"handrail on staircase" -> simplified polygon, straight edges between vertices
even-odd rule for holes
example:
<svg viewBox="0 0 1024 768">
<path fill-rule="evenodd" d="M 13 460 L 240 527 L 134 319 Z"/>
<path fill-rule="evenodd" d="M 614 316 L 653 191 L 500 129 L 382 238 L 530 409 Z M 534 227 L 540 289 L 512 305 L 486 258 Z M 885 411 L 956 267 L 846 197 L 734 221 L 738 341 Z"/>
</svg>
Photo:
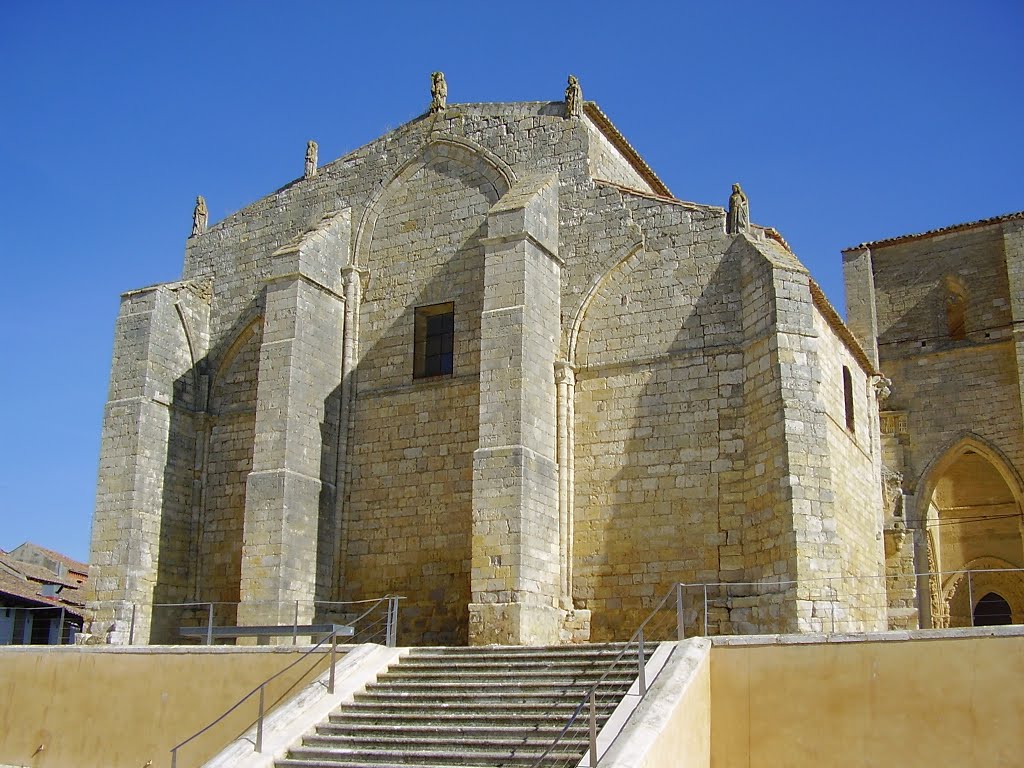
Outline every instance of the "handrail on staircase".
<svg viewBox="0 0 1024 768">
<path fill-rule="evenodd" d="M 594 768 L 598 763 L 596 697 L 597 690 L 636 641 L 637 647 L 637 671 L 640 700 L 647 694 L 646 665 L 644 642 L 644 629 L 648 624 L 662 609 L 672 595 L 676 594 L 677 628 L 677 639 L 684 640 L 683 599 L 683 583 L 675 583 L 639 626 L 600 678 L 589 688 L 561 731 L 530 768 L 539 768 L 546 758 L 565 736 L 584 710 L 589 709 L 590 768 Z"/>
<path fill-rule="evenodd" d="M 286 672 L 290 670 L 330 641 L 330 653 L 329 676 L 327 689 L 329 694 L 333 694 L 335 690 L 335 669 L 339 631 L 336 629 L 303 653 L 295 660 L 263 681 L 222 714 L 203 728 L 171 748 L 171 768 L 177 768 L 177 754 L 179 750 L 218 724 L 253 696 L 259 693 L 259 707 L 256 725 L 255 752 L 262 753 L 263 731 L 265 716 L 265 690 L 267 685 Z M 398 601 L 405 598 L 393 595 L 387 595 L 377 600 L 374 607 L 387 600 L 386 646 L 391 647 L 395 646 L 397 635 L 396 631 L 398 612 Z M 370 608 L 358 618 L 365 618 L 374 608 Z"/>
</svg>

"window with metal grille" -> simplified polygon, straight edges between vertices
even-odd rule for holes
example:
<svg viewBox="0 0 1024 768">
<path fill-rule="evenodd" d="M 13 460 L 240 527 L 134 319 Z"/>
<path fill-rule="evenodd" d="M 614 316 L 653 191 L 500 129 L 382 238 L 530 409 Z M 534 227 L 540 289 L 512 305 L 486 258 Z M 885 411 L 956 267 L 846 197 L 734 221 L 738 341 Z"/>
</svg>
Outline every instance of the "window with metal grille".
<svg viewBox="0 0 1024 768">
<path fill-rule="evenodd" d="M 422 378 L 453 374 L 454 320 L 454 302 L 417 307 L 415 313 L 414 357 L 414 378 Z"/>
</svg>

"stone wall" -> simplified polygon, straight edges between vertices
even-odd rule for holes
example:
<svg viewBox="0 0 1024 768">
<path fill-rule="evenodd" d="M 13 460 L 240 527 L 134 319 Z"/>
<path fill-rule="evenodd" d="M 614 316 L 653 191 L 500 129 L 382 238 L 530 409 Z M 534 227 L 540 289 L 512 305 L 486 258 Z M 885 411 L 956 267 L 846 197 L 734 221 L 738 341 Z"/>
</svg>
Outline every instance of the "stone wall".
<svg viewBox="0 0 1024 768">
<path fill-rule="evenodd" d="M 560 103 L 460 105 L 422 116 L 189 238 L 183 278 L 207 291 L 185 301 L 164 285 L 139 296 L 120 319 L 101 474 L 94 559 L 115 559 L 111 519 L 134 525 L 143 561 L 96 581 L 119 606 L 154 599 L 242 601 L 243 611 L 218 613 L 217 622 L 273 623 L 291 618 L 297 601 L 303 620 L 330 613 L 323 603 L 402 593 L 400 643 L 545 642 L 582 637 L 592 618 L 594 639 L 627 636 L 672 583 L 754 582 L 713 595 L 708 629 L 724 632 L 821 627 L 823 613 L 854 598 L 791 582 L 868 566 L 869 513 L 846 511 L 869 501 L 872 443 L 829 430 L 832 390 L 820 390 L 823 364 L 841 370 L 849 351 L 816 322 L 808 275 L 795 256 L 761 230 L 726 236 L 724 210 L 665 198 L 666 190 L 595 107 L 571 120 Z M 454 365 L 449 375 L 414 377 L 416 309 L 449 302 L 454 306 Z M 134 567 L 143 580 L 125 592 L 124 577 Z M 869 398 L 865 374 L 857 368 L 858 397 Z M 871 423 L 873 402 L 864 399 L 865 425 Z M 125 388 L 134 410 L 122 413 Z"/>
</svg>

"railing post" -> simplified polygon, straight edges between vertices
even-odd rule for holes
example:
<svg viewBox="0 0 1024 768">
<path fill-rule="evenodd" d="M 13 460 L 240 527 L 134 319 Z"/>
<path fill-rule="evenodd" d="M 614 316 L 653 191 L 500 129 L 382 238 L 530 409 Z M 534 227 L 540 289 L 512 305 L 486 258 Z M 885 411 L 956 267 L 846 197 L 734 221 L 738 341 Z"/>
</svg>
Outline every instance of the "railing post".
<svg viewBox="0 0 1024 768">
<path fill-rule="evenodd" d="M 134 635 L 136 620 L 136 605 L 133 601 L 130 621 L 129 634 L 129 639 L 128 644 L 133 646 L 134 642 Z"/>
<path fill-rule="evenodd" d="M 969 569 L 967 572 L 968 582 L 968 610 L 970 623 L 970 627 L 974 627 L 973 604 L 973 596 L 972 573 Z"/>
<path fill-rule="evenodd" d="M 299 613 L 299 600 L 296 600 L 294 608 L 293 627 L 293 645 L 297 645 L 297 629 Z"/>
<path fill-rule="evenodd" d="M 335 669 L 336 657 L 337 633 L 336 631 L 332 633 L 331 640 L 331 646 L 330 669 L 328 690 L 329 694 L 333 694 L 335 687 Z"/>
<path fill-rule="evenodd" d="M 638 637 L 638 670 L 639 692 L 641 697 L 645 696 L 647 691 L 645 671 L 645 662 L 644 639 L 643 630 L 641 627 Z"/>
<path fill-rule="evenodd" d="M 596 690 L 592 690 L 590 695 L 589 704 L 590 759 L 589 763 L 591 768 L 597 765 L 598 760 L 597 741 L 596 704 Z"/>
<path fill-rule="evenodd" d="M 387 597 L 388 601 L 386 624 L 386 639 L 385 643 L 387 647 L 395 647 L 397 640 L 397 627 L 398 601 L 397 597 L 392 595 Z"/>
<path fill-rule="evenodd" d="M 171 750 L 171 768 L 176 768 L 177 746 Z"/>
<path fill-rule="evenodd" d="M 703 586 L 703 618 L 704 636 L 707 637 L 710 633 L 708 627 L 708 586 L 705 582 Z"/>
<path fill-rule="evenodd" d="M 255 751 L 262 754 L 263 731 L 264 709 L 264 698 L 265 684 L 260 686 L 259 693 L 259 711 L 257 723 L 257 730 Z"/>
<path fill-rule="evenodd" d="M 835 620 L 836 604 L 838 600 L 836 588 L 835 588 L 832 577 L 829 577 L 829 589 L 831 592 L 830 612 L 831 616 L 831 626 L 832 634 L 836 633 Z"/>
<path fill-rule="evenodd" d="M 212 645 L 213 633 L 213 601 L 208 604 L 208 619 L 207 630 L 206 645 Z"/>
<path fill-rule="evenodd" d="M 676 588 L 676 601 L 677 623 L 677 640 L 682 641 L 685 637 L 684 607 L 683 605 L 683 587 L 682 583 L 677 583 Z"/>
</svg>

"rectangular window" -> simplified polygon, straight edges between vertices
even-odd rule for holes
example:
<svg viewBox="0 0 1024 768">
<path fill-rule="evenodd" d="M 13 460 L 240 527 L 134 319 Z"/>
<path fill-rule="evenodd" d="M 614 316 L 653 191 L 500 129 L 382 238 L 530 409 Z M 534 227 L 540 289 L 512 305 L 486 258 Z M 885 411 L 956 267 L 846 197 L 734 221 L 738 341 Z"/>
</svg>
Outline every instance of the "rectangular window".
<svg viewBox="0 0 1024 768">
<path fill-rule="evenodd" d="M 415 313 L 414 358 L 414 378 L 422 378 L 453 374 L 454 318 L 454 303 L 449 302 L 416 308 Z"/>
</svg>

